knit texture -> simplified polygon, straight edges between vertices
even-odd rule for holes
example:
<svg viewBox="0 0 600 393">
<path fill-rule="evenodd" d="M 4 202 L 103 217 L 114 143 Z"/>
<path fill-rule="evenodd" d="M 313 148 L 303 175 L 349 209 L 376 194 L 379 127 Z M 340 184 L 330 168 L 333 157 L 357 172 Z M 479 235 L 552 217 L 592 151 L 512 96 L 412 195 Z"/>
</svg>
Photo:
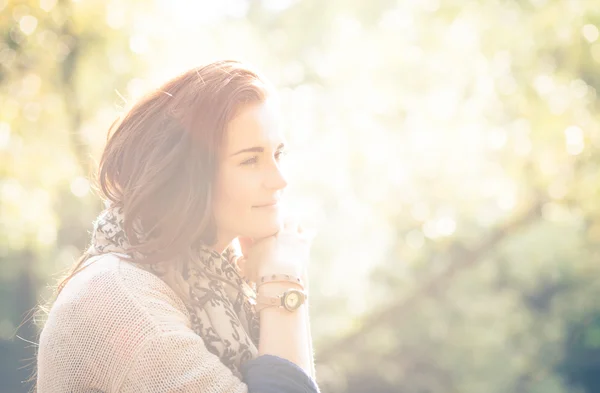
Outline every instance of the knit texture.
<svg viewBox="0 0 600 393">
<path fill-rule="evenodd" d="M 248 387 L 218 357 L 207 349 L 203 339 L 192 330 L 189 313 L 182 301 L 168 285 L 155 275 L 138 267 L 115 254 L 109 253 L 88 259 L 86 268 L 74 275 L 65 286 L 50 311 L 39 340 L 37 385 L 39 393 L 102 391 L 128 393 L 190 392 L 223 393 L 248 392 Z"/>
<path fill-rule="evenodd" d="M 86 252 L 87 257 L 109 253 L 117 253 L 140 268 L 148 271 L 162 279 L 182 300 L 189 314 L 192 330 L 203 339 L 208 350 L 221 358 L 222 363 L 229 367 L 238 378 L 242 377 L 239 369 L 241 364 L 257 356 L 259 340 L 259 315 L 254 306 L 256 295 L 251 283 L 244 279 L 237 264 L 237 258 L 242 255 L 236 251 L 233 242 L 221 253 L 201 243 L 192 244 L 189 249 L 174 259 L 163 259 L 155 263 L 147 263 L 146 256 L 134 250 L 125 230 L 125 215 L 122 207 L 114 204 L 101 212 L 95 221 L 90 245 Z M 132 222 L 137 240 L 142 243 L 148 240 L 139 219 Z"/>
</svg>

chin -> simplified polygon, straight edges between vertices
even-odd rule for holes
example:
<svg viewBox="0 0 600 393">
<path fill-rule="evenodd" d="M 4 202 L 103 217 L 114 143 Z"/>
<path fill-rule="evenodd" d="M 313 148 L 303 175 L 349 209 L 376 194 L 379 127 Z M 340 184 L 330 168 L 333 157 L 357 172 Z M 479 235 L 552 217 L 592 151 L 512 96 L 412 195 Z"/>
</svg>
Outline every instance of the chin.
<svg viewBox="0 0 600 393">
<path fill-rule="evenodd" d="M 250 237 L 255 238 L 262 238 L 266 237 L 271 236 L 278 232 L 281 226 L 279 221 L 274 220 L 269 223 L 261 223 L 260 227 L 258 225 L 248 231 Z"/>
</svg>

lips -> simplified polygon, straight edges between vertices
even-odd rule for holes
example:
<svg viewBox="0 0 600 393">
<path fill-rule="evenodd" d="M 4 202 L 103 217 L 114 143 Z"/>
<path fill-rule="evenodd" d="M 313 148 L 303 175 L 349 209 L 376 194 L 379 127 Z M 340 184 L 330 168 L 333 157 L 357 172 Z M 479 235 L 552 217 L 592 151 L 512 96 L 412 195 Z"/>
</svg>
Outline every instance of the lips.
<svg viewBox="0 0 600 393">
<path fill-rule="evenodd" d="M 266 204 L 254 206 L 255 207 L 267 207 L 274 206 L 278 204 L 278 201 L 274 201 L 276 202 L 271 202 Z"/>
</svg>

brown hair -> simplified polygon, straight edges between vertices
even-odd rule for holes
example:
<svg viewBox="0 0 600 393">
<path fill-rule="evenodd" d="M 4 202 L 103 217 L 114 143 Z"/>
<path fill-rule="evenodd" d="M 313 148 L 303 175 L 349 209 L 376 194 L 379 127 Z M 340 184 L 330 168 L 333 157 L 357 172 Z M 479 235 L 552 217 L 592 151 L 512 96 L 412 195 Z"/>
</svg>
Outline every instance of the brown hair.
<svg viewBox="0 0 600 393">
<path fill-rule="evenodd" d="M 198 242 L 210 245 L 216 241 L 216 229 L 212 213 L 212 185 L 218 167 L 219 153 L 224 142 L 226 126 L 244 104 L 265 101 L 269 87 L 264 79 L 240 62 L 227 60 L 212 63 L 183 73 L 141 99 L 120 119 L 111 126 L 100 162 L 96 182 L 104 200 L 112 205 L 123 208 L 126 235 L 134 250 L 145 256 L 146 263 L 168 260 Z M 88 256 L 84 253 L 67 276 L 57 287 L 57 295 L 72 276 L 79 271 Z M 133 222 L 140 222 L 147 240 L 140 242 Z"/>
<path fill-rule="evenodd" d="M 223 60 L 190 70 L 174 78 L 138 101 L 128 112 L 110 127 L 95 182 L 101 196 L 109 205 L 123 207 L 126 235 L 133 248 L 146 257 L 141 262 L 150 263 L 175 257 L 198 241 L 211 246 L 216 240 L 216 229 L 212 212 L 212 187 L 225 137 L 226 127 L 244 104 L 263 102 L 272 91 L 270 85 L 255 71 L 237 61 Z M 34 323 L 48 314 L 52 303 L 70 279 L 81 270 L 89 256 L 85 251 L 67 275 L 56 287 L 55 296 L 46 304 L 40 305 L 34 315 Z M 26 382 L 33 382 L 30 393 L 37 392 L 37 370 L 34 356 L 32 374 Z M 143 229 L 145 240 L 140 242 L 133 223 L 139 221 Z"/>
<path fill-rule="evenodd" d="M 133 248 L 146 257 L 141 262 L 150 263 L 175 257 L 198 241 L 211 246 L 216 240 L 216 229 L 212 213 L 212 186 L 218 165 L 227 125 L 245 104 L 265 101 L 272 88 L 257 72 L 237 61 L 223 60 L 187 71 L 142 98 L 122 117 L 110 127 L 95 181 L 102 198 L 109 204 L 123 208 L 126 235 Z M 81 270 L 89 255 L 84 252 L 67 275 L 56 287 L 55 296 L 46 305 L 42 304 L 34 314 L 41 320 L 47 315 L 52 303 L 70 279 Z M 34 357 L 31 377 L 25 382 L 34 382 L 30 392 L 37 392 L 37 370 Z M 139 221 L 143 229 L 145 240 L 140 242 L 133 223 Z"/>
</svg>

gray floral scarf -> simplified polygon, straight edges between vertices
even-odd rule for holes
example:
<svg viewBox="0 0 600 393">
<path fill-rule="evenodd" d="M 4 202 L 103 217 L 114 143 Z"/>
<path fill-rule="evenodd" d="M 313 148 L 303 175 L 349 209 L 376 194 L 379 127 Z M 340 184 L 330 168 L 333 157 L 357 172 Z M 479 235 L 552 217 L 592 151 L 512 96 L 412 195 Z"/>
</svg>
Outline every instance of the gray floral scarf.
<svg viewBox="0 0 600 393">
<path fill-rule="evenodd" d="M 202 337 L 208 350 L 219 357 L 224 364 L 230 368 L 235 375 L 241 378 L 240 367 L 243 362 L 257 357 L 259 334 L 259 317 L 254 308 L 255 293 L 249 282 L 242 278 L 236 260 L 239 256 L 232 244 L 221 254 L 205 245 L 193 250 L 194 260 L 177 260 L 176 262 L 147 264 L 133 263 L 138 267 L 156 274 L 178 294 L 186 306 L 190 316 L 191 327 L 195 333 Z M 91 244 L 86 253 L 91 256 L 107 253 L 119 253 L 131 257 L 137 253 L 129 250 L 130 245 L 124 230 L 124 215 L 121 207 L 109 207 L 100 214 L 94 223 Z"/>
</svg>

